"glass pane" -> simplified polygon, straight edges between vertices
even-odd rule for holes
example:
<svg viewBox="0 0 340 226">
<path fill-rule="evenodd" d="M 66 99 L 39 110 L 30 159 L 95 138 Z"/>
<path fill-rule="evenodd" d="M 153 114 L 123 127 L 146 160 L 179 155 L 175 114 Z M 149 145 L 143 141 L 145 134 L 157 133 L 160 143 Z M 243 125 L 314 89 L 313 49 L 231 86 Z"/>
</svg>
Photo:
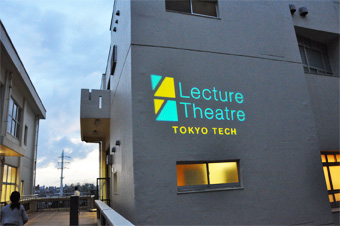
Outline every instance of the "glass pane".
<svg viewBox="0 0 340 226">
<path fill-rule="evenodd" d="M 14 137 L 16 133 L 16 124 L 14 120 L 12 120 L 12 126 L 11 133 Z"/>
<path fill-rule="evenodd" d="M 304 48 L 301 46 L 299 46 L 300 56 L 301 54 L 302 63 L 305 65 L 307 65 L 306 56 L 305 55 Z"/>
<path fill-rule="evenodd" d="M 325 65 L 325 69 L 329 72 L 332 72 L 331 67 L 329 60 L 329 59 L 328 55 L 323 53 L 324 54 L 322 54 Z"/>
<path fill-rule="evenodd" d="M 5 202 L 6 200 L 5 199 L 6 189 L 6 185 L 2 185 L 1 201 L 1 202 Z"/>
<path fill-rule="evenodd" d="M 17 113 L 17 106 L 15 103 L 13 106 L 13 111 L 12 116 L 15 120 Z"/>
<path fill-rule="evenodd" d="M 213 1 L 196 0 L 192 0 L 192 3 L 193 13 L 204 15 L 207 15 L 217 17 L 216 7 L 216 3 Z"/>
<path fill-rule="evenodd" d="M 329 197 L 330 202 L 334 202 L 334 200 L 333 195 L 328 195 Z"/>
<path fill-rule="evenodd" d="M 17 110 L 17 115 L 16 119 L 19 124 L 21 120 L 21 109 L 19 106 Z"/>
<path fill-rule="evenodd" d="M 6 182 L 9 183 L 11 183 L 12 167 L 8 166 L 8 177 Z"/>
<path fill-rule="evenodd" d="M 322 162 L 326 162 L 326 158 L 325 155 L 321 155 Z"/>
<path fill-rule="evenodd" d="M 191 13 L 191 11 L 190 0 L 166 0 L 166 9 L 169 10 L 177 11 L 182 12 Z"/>
<path fill-rule="evenodd" d="M 337 154 L 336 156 L 337 162 L 340 162 L 340 154 Z"/>
<path fill-rule="evenodd" d="M 206 164 L 202 163 L 204 164 L 189 164 L 177 165 L 177 182 L 178 186 L 202 185 L 206 185 L 208 184 L 207 175 Z"/>
<path fill-rule="evenodd" d="M 8 116 L 7 128 L 7 132 L 10 133 L 11 133 L 11 124 L 12 120 L 11 116 Z"/>
<path fill-rule="evenodd" d="M 336 162 L 335 157 L 334 155 L 327 155 L 328 162 Z"/>
<path fill-rule="evenodd" d="M 210 163 L 208 164 L 209 170 L 209 174 L 210 184 L 214 184 L 233 183 L 237 183 L 239 182 L 237 164 L 236 162 L 225 162 L 221 163 Z"/>
<path fill-rule="evenodd" d="M 10 196 L 13 191 L 15 191 L 15 185 L 7 185 L 8 189 L 7 187 L 6 197 L 7 195 L 7 200 L 10 200 Z"/>
<path fill-rule="evenodd" d="M 9 185 L 6 185 L 6 196 L 5 200 L 8 201 L 10 200 L 11 188 Z"/>
<path fill-rule="evenodd" d="M 14 168 L 12 167 L 11 181 L 11 183 L 16 183 L 16 170 L 17 172 L 16 168 Z"/>
<path fill-rule="evenodd" d="M 18 123 L 16 123 L 16 128 L 15 132 L 16 131 L 15 135 L 18 139 L 19 138 L 20 124 Z"/>
<path fill-rule="evenodd" d="M 333 189 L 340 189 L 340 166 L 329 166 L 330 174 L 331 174 L 331 178 L 333 186 Z"/>
<path fill-rule="evenodd" d="M 335 199 L 336 201 L 340 201 L 340 193 L 335 193 L 334 196 L 335 194 Z"/>
<path fill-rule="evenodd" d="M 12 115 L 13 109 L 13 101 L 14 100 L 10 99 L 9 104 L 9 115 Z"/>
<path fill-rule="evenodd" d="M 321 52 L 314 50 L 306 48 L 306 52 L 309 64 L 309 66 L 315 67 L 317 68 L 324 69 L 324 67 L 322 59 Z"/>
<path fill-rule="evenodd" d="M 327 190 L 331 190 L 331 188 L 328 174 L 328 170 L 326 166 L 323 167 L 325 179 L 327 187 Z"/>
<path fill-rule="evenodd" d="M 4 165 L 3 176 L 3 182 L 6 182 L 7 176 L 7 172 L 8 166 L 6 165 Z"/>
</svg>

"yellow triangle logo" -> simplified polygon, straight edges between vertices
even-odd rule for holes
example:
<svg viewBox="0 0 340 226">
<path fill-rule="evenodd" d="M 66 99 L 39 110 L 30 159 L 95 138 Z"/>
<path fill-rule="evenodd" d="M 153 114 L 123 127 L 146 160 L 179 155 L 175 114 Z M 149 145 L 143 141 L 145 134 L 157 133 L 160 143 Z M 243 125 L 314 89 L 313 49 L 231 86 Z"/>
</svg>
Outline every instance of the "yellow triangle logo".
<svg viewBox="0 0 340 226">
<path fill-rule="evenodd" d="M 156 114 L 157 114 L 161 107 L 164 101 L 165 100 L 159 99 L 154 99 L 155 113 Z"/>
<path fill-rule="evenodd" d="M 155 96 L 159 97 L 163 97 L 174 98 L 176 97 L 174 83 L 174 78 L 169 77 L 165 77 L 165 78 L 155 94 Z"/>
</svg>

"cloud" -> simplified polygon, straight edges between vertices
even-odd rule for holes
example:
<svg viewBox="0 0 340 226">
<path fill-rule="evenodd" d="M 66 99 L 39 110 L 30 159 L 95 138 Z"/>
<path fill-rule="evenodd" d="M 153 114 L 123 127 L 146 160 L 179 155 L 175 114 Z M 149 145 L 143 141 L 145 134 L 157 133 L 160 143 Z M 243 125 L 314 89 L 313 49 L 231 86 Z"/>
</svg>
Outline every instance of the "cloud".
<svg viewBox="0 0 340 226">
<path fill-rule="evenodd" d="M 49 185 L 54 182 L 43 175 L 47 172 L 54 173 L 58 159 L 63 149 L 72 158 L 71 171 L 73 166 L 84 167 L 80 163 L 88 159 L 89 154 L 98 149 L 98 144 L 88 144 L 80 141 L 80 93 L 82 88 L 99 89 L 102 73 L 105 69 L 110 43 L 110 35 L 109 28 L 114 0 L 25 0 L 0 0 L 0 17 L 47 111 L 47 120 L 40 120 L 38 152 L 37 178 L 45 178 L 46 182 L 40 179 L 41 184 Z M 92 157 L 92 161 L 89 165 L 98 164 L 98 160 Z M 79 176 L 73 178 L 83 178 Z"/>
</svg>

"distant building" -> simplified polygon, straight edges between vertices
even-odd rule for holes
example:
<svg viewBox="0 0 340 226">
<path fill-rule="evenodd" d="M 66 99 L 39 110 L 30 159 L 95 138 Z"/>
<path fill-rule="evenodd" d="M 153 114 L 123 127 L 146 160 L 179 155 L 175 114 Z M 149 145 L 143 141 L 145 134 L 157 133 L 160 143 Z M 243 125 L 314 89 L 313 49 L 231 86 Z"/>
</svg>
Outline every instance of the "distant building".
<svg viewBox="0 0 340 226">
<path fill-rule="evenodd" d="M 111 24 L 111 43 L 106 70 L 102 77 L 101 90 L 81 90 L 81 136 L 83 141 L 100 143 L 100 176 L 101 197 L 115 210 L 136 225 L 216 225 L 311 224 L 315 225 L 339 223 L 340 185 L 339 108 L 339 1 L 251 1 L 193 0 L 173 1 L 169 0 L 139 1 L 115 0 Z"/>
<path fill-rule="evenodd" d="M 0 173 L 0 190 L 1 202 L 9 201 L 9 198 L 12 191 L 17 190 L 23 195 L 29 195 L 34 193 L 34 189 L 36 170 L 37 147 L 38 141 L 39 119 L 46 119 L 46 111 L 28 75 L 2 22 L 0 20 L 1 56 L 0 79 L 0 116 L 1 120 L 0 129 Z"/>
</svg>

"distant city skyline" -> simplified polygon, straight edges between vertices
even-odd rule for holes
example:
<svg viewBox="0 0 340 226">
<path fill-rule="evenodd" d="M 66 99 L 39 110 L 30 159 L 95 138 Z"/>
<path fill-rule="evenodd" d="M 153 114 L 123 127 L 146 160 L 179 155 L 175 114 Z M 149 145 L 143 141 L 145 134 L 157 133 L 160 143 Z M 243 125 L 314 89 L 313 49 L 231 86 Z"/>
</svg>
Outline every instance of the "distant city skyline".
<svg viewBox="0 0 340 226">
<path fill-rule="evenodd" d="M 110 43 L 110 34 L 109 29 L 114 0 L 108 0 L 66 0 L 51 1 L 33 0 L 1 0 L 0 5 L 0 18 L 6 29 L 47 111 L 47 119 L 40 121 L 36 183 L 42 186 L 60 186 L 60 171 L 57 164 L 62 151 L 65 150 L 65 154 L 71 157 L 69 167 L 64 172 L 64 184 L 89 183 L 94 183 L 99 174 L 98 163 L 99 153 L 97 144 L 88 144 L 80 140 L 80 121 L 79 117 L 80 105 L 80 88 L 99 89 L 101 76 L 105 69 Z"/>
</svg>

